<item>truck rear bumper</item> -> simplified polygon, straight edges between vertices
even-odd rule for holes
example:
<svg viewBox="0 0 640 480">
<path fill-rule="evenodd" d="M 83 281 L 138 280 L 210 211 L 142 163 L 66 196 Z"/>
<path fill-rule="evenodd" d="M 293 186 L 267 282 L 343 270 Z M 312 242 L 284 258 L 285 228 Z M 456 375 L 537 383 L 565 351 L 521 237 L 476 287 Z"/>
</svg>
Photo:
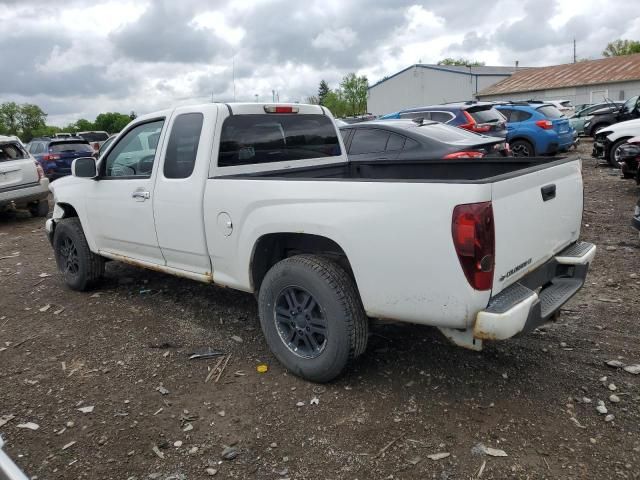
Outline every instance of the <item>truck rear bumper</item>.
<svg viewBox="0 0 640 480">
<path fill-rule="evenodd" d="M 565 249 L 549 261 L 514 284 L 492 297 L 487 308 L 477 314 L 473 330 L 473 338 L 483 340 L 503 340 L 519 334 L 528 332 L 550 320 L 571 297 L 583 286 L 589 266 L 596 252 L 596 245 L 584 242 L 577 242 Z"/>
</svg>

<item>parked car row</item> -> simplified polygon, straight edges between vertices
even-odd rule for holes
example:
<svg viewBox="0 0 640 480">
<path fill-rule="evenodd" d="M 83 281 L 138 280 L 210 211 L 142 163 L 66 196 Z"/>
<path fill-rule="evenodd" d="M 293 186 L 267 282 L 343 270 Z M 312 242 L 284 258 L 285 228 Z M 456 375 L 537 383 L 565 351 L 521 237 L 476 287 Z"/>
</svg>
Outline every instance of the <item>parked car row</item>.
<svg viewBox="0 0 640 480">
<path fill-rule="evenodd" d="M 615 105 L 614 107 L 593 112 L 592 117 L 584 123 L 584 131 L 586 135 L 594 136 L 601 130 L 619 122 L 640 118 L 640 96 L 634 96 L 627 100 L 621 105 Z"/>
</svg>

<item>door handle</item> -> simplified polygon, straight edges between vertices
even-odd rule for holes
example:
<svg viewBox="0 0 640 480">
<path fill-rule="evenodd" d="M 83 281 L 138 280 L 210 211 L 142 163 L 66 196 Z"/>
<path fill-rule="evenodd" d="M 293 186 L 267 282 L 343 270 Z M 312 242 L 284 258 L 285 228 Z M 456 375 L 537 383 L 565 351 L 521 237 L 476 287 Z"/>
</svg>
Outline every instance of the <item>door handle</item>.
<svg viewBox="0 0 640 480">
<path fill-rule="evenodd" d="M 150 198 L 150 192 L 146 191 L 137 190 L 132 193 L 132 198 L 133 198 L 137 201 L 144 201 Z"/>
<path fill-rule="evenodd" d="M 551 184 L 541 188 L 541 192 L 542 198 L 545 202 L 554 198 L 555 198 L 556 194 L 556 186 L 555 184 Z"/>
</svg>

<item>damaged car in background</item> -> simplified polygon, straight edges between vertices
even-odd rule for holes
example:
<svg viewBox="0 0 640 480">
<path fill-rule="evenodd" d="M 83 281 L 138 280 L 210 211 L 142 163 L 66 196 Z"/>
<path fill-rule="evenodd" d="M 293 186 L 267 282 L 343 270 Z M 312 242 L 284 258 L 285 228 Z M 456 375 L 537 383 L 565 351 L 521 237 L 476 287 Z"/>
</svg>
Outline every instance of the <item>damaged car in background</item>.
<svg viewBox="0 0 640 480">
<path fill-rule="evenodd" d="M 624 178 L 635 179 L 636 183 L 640 185 L 640 135 L 629 139 L 628 141 L 620 146 L 618 153 L 618 163 L 621 169 Z"/>
<path fill-rule="evenodd" d="M 640 119 L 635 119 L 622 122 L 600 129 L 594 138 L 592 156 L 593 158 L 606 160 L 612 167 L 619 168 L 621 148 L 630 139 L 640 135 Z"/>
</svg>

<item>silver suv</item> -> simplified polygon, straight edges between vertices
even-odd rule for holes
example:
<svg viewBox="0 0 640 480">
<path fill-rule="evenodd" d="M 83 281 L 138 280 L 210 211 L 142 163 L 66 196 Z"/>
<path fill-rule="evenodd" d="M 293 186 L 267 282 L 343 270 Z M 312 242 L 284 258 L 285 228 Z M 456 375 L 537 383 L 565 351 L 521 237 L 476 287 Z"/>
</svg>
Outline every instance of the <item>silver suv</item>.
<svg viewBox="0 0 640 480">
<path fill-rule="evenodd" d="M 10 207 L 23 208 L 28 208 L 33 216 L 45 217 L 49 209 L 48 201 L 49 181 L 46 177 L 42 168 L 27 151 L 21 141 L 15 136 L 10 137 L 0 135 L 0 212 Z"/>
</svg>

